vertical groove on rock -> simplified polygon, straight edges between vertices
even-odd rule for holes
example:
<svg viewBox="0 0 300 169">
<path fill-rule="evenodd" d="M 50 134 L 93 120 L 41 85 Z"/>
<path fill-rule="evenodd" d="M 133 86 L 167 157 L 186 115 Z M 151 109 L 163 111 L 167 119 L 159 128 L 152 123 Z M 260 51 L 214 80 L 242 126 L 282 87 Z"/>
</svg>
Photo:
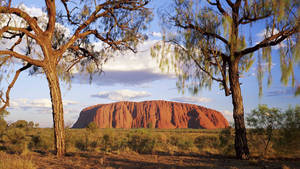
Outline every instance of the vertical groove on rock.
<svg viewBox="0 0 300 169">
<path fill-rule="evenodd" d="M 150 122 L 152 127 L 169 129 L 174 128 L 203 128 L 210 129 L 221 128 L 225 128 L 229 126 L 228 122 L 220 112 L 200 106 L 191 104 L 182 103 L 166 101 L 147 101 L 143 102 L 121 102 L 109 104 L 103 104 L 89 107 L 82 110 L 79 117 L 77 121 L 73 126 L 73 128 L 83 128 L 87 126 L 90 122 L 95 121 L 99 128 L 134 128 L 149 127 Z"/>
</svg>

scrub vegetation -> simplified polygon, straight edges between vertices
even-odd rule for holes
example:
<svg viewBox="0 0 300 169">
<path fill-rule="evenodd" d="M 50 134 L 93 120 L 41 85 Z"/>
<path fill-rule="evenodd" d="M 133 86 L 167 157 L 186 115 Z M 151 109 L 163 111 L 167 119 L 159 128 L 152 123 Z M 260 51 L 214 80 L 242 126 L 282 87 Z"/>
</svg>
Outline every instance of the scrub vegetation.
<svg viewBox="0 0 300 169">
<path fill-rule="evenodd" d="M 291 107 L 285 111 L 274 108 L 269 108 L 265 105 L 261 105 L 247 116 L 249 148 L 251 153 L 251 157 L 249 161 L 240 161 L 236 164 L 234 161 L 235 152 L 234 147 L 234 129 L 232 128 L 214 130 L 200 129 L 154 129 L 150 128 L 132 129 L 98 129 L 94 123 L 90 123 L 85 129 L 76 129 L 66 128 L 66 156 L 67 160 L 56 165 L 63 164 L 66 166 L 52 166 L 55 167 L 73 167 L 86 168 L 115 166 L 126 168 L 127 163 L 133 162 L 134 159 L 139 161 L 139 165 L 145 165 L 152 160 L 156 160 L 151 162 L 151 166 L 164 165 L 171 168 L 173 164 L 165 164 L 163 161 L 168 157 L 173 162 L 177 160 L 176 166 L 181 167 L 193 168 L 193 165 L 201 166 L 205 163 L 180 160 L 186 158 L 206 159 L 207 158 L 229 162 L 233 166 L 245 165 L 254 168 L 269 165 L 291 167 L 299 165 L 298 155 L 300 154 L 300 122 L 300 106 Z M 46 166 L 54 164 L 57 159 L 54 155 L 55 149 L 53 141 L 53 133 L 51 128 L 39 128 L 36 123 L 20 120 L 8 125 L 7 123 L 0 127 L 0 168 L 7 168 L 7 166 L 14 166 L 14 168 L 34 168 L 42 163 Z M 204 164 L 210 164 L 214 167 L 220 167 L 221 163 L 215 163 L 211 161 Z M 116 164 L 118 160 L 123 164 L 119 166 Z M 127 158 L 131 158 L 126 161 L 121 161 Z M 159 157 L 162 161 L 157 160 Z"/>
</svg>

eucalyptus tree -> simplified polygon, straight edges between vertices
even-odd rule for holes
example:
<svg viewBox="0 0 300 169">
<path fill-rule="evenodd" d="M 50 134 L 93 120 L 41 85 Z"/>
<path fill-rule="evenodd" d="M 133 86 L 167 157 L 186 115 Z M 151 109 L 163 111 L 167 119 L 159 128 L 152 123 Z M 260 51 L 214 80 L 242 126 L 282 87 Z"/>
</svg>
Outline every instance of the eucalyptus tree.
<svg viewBox="0 0 300 169">
<path fill-rule="evenodd" d="M 204 1 L 196 0 L 174 0 L 174 6 L 161 13 L 163 26 L 165 33 L 163 40 L 152 48 L 152 55 L 158 57 L 162 69 L 173 68 L 178 75 L 177 87 L 183 91 L 188 87 L 194 93 L 198 92 L 200 88 L 211 88 L 213 81 L 219 83 L 220 88 L 224 90 L 225 96 L 232 96 L 233 111 L 233 115 L 235 127 L 235 147 L 237 159 L 247 159 L 249 156 L 249 152 L 244 121 L 244 110 L 240 79 L 249 69 L 255 62 L 255 58 L 257 58 L 258 67 L 257 76 L 260 88 L 259 93 L 261 94 L 263 76 L 265 71 L 262 63 L 266 62 L 269 77 L 268 80 L 270 84 L 272 79 L 271 73 L 272 61 L 271 51 L 279 47 L 280 54 L 281 80 L 285 85 L 291 82 L 294 87 L 295 81 L 294 66 L 300 61 L 299 30 L 299 0 L 280 1 L 274 0 L 228 0 L 224 1 L 216 0 L 208 0 Z M 253 36 L 258 34 L 263 31 L 261 40 L 253 42 Z"/>
<path fill-rule="evenodd" d="M 151 12 L 146 6 L 150 0 L 81 0 L 75 1 L 63 0 L 59 1 L 49 0 L 45 0 L 45 17 L 33 17 L 29 13 L 14 5 L 12 0 L 5 1 L 1 0 L 0 6 L 1 23 L 0 32 L 1 41 L 6 40 L 10 41 L 0 50 L 0 59 L 1 71 L 5 72 L 13 64 L 15 66 L 23 64 L 23 67 L 15 71 L 15 73 L 5 92 L 1 92 L 2 111 L 9 105 L 9 94 L 17 79 L 20 73 L 25 70 L 30 69 L 30 73 L 35 73 L 37 72 L 45 74 L 48 82 L 52 104 L 53 117 L 55 141 L 55 149 L 58 156 L 63 156 L 65 152 L 65 142 L 64 123 L 63 108 L 60 85 L 60 80 L 70 80 L 73 70 L 91 73 L 97 71 L 101 71 L 101 66 L 112 54 L 115 51 L 131 50 L 135 52 L 135 47 L 144 37 L 140 32 L 146 28 Z M 59 4 L 63 8 L 60 10 L 56 9 Z M 15 24 L 15 20 L 19 20 L 21 24 Z M 18 47 L 22 47 L 23 44 L 23 48 L 21 51 Z M 97 48 L 96 44 L 100 44 Z"/>
</svg>

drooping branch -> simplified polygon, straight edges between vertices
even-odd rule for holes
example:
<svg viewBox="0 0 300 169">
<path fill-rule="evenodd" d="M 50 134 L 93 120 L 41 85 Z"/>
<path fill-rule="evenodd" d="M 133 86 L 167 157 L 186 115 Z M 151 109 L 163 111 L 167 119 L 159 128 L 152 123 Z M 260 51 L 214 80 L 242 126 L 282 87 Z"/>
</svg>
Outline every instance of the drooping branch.
<svg viewBox="0 0 300 169">
<path fill-rule="evenodd" d="M 26 65 L 16 71 L 15 75 L 13 79 L 9 85 L 6 91 L 6 99 L 2 98 L 2 95 L 0 99 L 1 99 L 1 100 L 4 104 L 4 105 L 0 107 L 0 112 L 4 111 L 9 105 L 10 103 L 10 92 L 19 76 L 21 72 L 31 67 L 33 65 L 29 63 L 26 64 Z"/>
<path fill-rule="evenodd" d="M 295 27 L 291 28 L 292 29 L 282 31 L 274 35 L 263 40 L 259 43 L 256 45 L 252 47 L 247 48 L 241 51 L 236 52 L 235 55 L 239 57 L 241 57 L 254 52 L 262 48 L 269 46 L 273 46 L 277 45 L 286 39 L 290 36 L 297 32 L 299 28 L 298 29 L 296 25 Z"/>
<path fill-rule="evenodd" d="M 192 53 L 191 55 L 189 55 L 196 64 L 198 68 L 206 74 L 213 80 L 217 81 L 218 82 L 222 82 L 222 79 L 220 79 L 215 77 L 201 65 L 197 59 L 197 58 L 194 57 Z M 177 42 L 175 41 L 168 41 L 166 42 L 170 42 L 172 43 L 181 49 L 186 53 L 188 53 L 187 49 L 185 48 Z M 208 50 L 209 52 L 213 52 L 213 50 Z"/>
<path fill-rule="evenodd" d="M 267 18 L 271 16 L 271 13 L 269 13 L 261 16 L 256 16 L 252 17 L 248 16 L 250 15 L 244 16 L 241 18 L 240 17 L 239 24 L 246 24 L 260 20 Z"/>
<path fill-rule="evenodd" d="M 187 25 L 183 25 L 180 21 L 176 20 L 175 19 L 176 24 L 175 22 L 175 26 L 177 26 L 184 29 L 192 29 L 199 32 L 200 33 L 204 35 L 209 36 L 216 38 L 220 40 L 227 45 L 229 44 L 227 40 L 223 37 L 215 33 L 209 32 L 208 32 L 200 27 L 195 25 L 191 23 L 190 23 Z"/>
</svg>

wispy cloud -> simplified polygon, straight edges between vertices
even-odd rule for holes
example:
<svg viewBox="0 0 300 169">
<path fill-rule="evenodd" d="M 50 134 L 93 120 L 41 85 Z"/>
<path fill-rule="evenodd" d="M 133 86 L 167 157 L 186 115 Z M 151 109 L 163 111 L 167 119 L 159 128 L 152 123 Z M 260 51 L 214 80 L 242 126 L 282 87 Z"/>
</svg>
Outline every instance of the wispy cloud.
<svg viewBox="0 0 300 169">
<path fill-rule="evenodd" d="M 162 37 L 162 33 L 158 32 L 152 32 L 151 34 L 153 37 L 160 38 Z"/>
<path fill-rule="evenodd" d="M 104 71 L 101 75 L 95 74 L 97 75 L 93 75 L 92 82 L 94 84 L 101 86 L 109 86 L 119 84 L 132 86 L 133 85 L 143 85 L 148 84 L 153 81 L 165 79 L 174 78 L 167 75 L 156 73 L 151 72 L 151 70 L 138 70 L 134 71 Z M 83 74 L 75 74 L 73 78 L 73 82 L 76 83 L 84 84 L 89 83 L 89 75 Z"/>
<path fill-rule="evenodd" d="M 206 103 L 211 102 L 211 99 L 209 98 L 203 97 L 189 96 L 190 97 L 186 96 L 182 96 L 184 97 L 180 97 L 172 98 L 171 100 L 180 102 L 191 103 Z"/>
<path fill-rule="evenodd" d="M 290 87 L 278 87 L 278 88 L 268 91 L 267 92 L 266 96 L 270 97 L 283 96 L 293 96 L 295 94 L 296 90 L 296 88 Z"/>
<path fill-rule="evenodd" d="M 233 119 L 233 115 L 232 111 L 226 110 L 222 111 L 221 111 L 223 115 L 229 122 L 233 122 L 234 120 Z"/>
<path fill-rule="evenodd" d="M 150 82 L 158 80 L 165 79 L 175 78 L 175 72 L 170 71 L 170 73 L 162 72 L 160 68 L 156 58 L 152 58 L 150 51 L 150 48 L 159 41 L 153 40 L 148 40 L 138 46 L 138 53 L 133 53 L 130 51 L 122 53 L 115 52 L 113 59 L 111 58 L 103 65 L 103 69 L 104 73 L 100 74 L 94 74 L 92 83 L 99 85 L 113 85 L 117 84 L 134 85 L 141 85 L 146 84 Z M 75 73 L 73 77 L 73 82 L 78 83 L 89 83 L 89 75 L 84 73 L 80 74 L 81 73 Z"/>
<path fill-rule="evenodd" d="M 52 104 L 50 100 L 50 99 L 43 98 L 39 99 L 17 98 L 19 99 L 17 99 L 11 100 L 11 103 L 9 109 L 18 109 L 23 111 L 32 110 L 33 112 L 46 113 L 51 113 L 52 111 Z M 79 104 L 78 102 L 70 100 L 63 100 L 63 104 L 65 108 L 66 106 L 65 113 L 67 113 L 69 112 L 67 107 L 70 106 Z"/>
<path fill-rule="evenodd" d="M 122 90 L 110 91 L 104 91 L 97 93 L 99 94 L 92 95 L 92 97 L 96 97 L 104 99 L 107 99 L 115 101 L 123 101 L 130 100 L 139 99 L 151 96 L 151 94 L 145 91 L 134 91 L 126 89 Z"/>
</svg>

